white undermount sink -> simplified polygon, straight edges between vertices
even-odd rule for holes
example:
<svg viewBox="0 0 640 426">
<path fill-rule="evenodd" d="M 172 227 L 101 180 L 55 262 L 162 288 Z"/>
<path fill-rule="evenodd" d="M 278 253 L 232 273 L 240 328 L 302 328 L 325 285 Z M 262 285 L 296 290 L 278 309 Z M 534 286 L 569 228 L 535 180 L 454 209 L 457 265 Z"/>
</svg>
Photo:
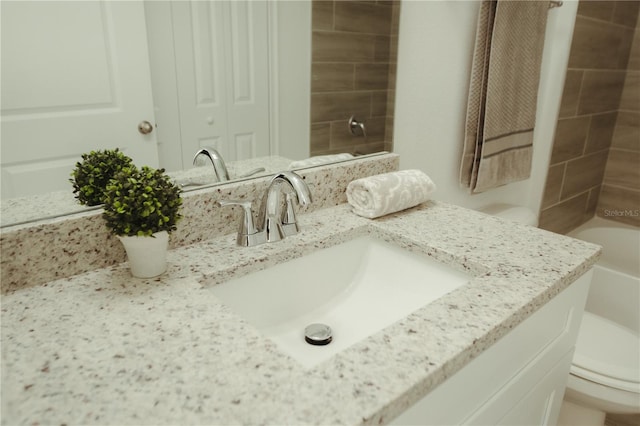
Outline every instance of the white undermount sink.
<svg viewBox="0 0 640 426">
<path fill-rule="evenodd" d="M 301 257 L 215 286 L 210 289 L 218 298 L 274 342 L 284 351 L 306 367 L 312 367 L 353 344 L 379 331 L 447 293 L 467 283 L 470 276 L 455 269 L 370 236 L 364 236 Z M 332 327 L 333 341 L 326 346 L 314 346 L 305 342 L 304 330 L 311 323 L 321 323 Z"/>
</svg>

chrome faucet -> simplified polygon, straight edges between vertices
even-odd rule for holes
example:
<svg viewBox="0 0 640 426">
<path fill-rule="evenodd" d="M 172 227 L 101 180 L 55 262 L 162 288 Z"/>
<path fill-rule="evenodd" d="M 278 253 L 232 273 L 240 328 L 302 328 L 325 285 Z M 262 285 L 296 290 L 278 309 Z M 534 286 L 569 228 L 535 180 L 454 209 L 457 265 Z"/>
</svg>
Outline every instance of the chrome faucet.
<svg viewBox="0 0 640 426">
<path fill-rule="evenodd" d="M 213 148 L 207 147 L 209 148 L 204 148 L 197 151 L 193 159 L 193 164 L 196 165 L 197 159 L 200 155 L 204 155 L 210 160 L 212 164 L 217 178 L 219 182 L 229 181 L 229 175 L 224 161 L 221 155 Z"/>
<path fill-rule="evenodd" d="M 258 225 L 254 226 L 253 215 L 250 201 L 220 201 L 219 206 L 240 205 L 243 209 L 243 218 L 237 236 L 237 245 L 248 247 L 265 243 L 278 241 L 299 232 L 299 227 L 297 223 L 293 206 L 295 200 L 301 205 L 308 205 L 313 201 L 308 187 L 303 178 L 294 172 L 284 171 L 277 174 L 272 178 L 263 198 L 258 219 Z"/>
</svg>

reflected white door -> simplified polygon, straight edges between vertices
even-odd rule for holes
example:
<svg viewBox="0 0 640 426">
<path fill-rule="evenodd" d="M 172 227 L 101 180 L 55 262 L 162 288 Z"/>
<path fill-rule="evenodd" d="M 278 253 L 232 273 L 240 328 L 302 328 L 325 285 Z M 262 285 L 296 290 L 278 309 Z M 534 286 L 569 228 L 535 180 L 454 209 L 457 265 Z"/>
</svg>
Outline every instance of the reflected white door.
<svg viewBox="0 0 640 426">
<path fill-rule="evenodd" d="M 144 10 L 142 1 L 113 2 L 109 1 L 44 1 L 40 2 L 3 0 L 0 5 L 2 40 L 1 151 L 2 199 L 72 188 L 68 181 L 72 168 L 82 153 L 92 150 L 118 147 L 134 159 L 135 164 L 159 167 L 155 131 L 145 135 L 138 131 L 138 124 L 145 120 L 155 125 L 151 87 Z"/>
<path fill-rule="evenodd" d="M 175 1 L 171 3 L 175 52 L 175 57 L 183 164 L 184 168 L 190 168 L 193 155 L 198 149 L 207 146 L 216 148 L 227 162 L 269 155 L 269 51 L 267 2 L 238 0 L 234 1 Z"/>
</svg>

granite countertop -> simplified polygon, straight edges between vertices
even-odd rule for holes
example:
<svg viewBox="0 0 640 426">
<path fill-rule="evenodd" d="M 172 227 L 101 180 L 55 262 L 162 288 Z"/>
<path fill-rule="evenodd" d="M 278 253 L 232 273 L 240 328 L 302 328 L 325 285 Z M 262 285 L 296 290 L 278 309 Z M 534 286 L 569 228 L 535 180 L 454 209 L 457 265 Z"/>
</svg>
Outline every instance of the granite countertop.
<svg viewBox="0 0 640 426">
<path fill-rule="evenodd" d="M 352 214 L 347 204 L 299 216 L 302 232 L 277 243 L 250 248 L 235 247 L 235 234 L 169 251 L 169 271 L 158 279 L 144 280 L 130 278 L 126 263 L 17 291 L 2 298 L 2 424 L 11 424 L 362 424 L 376 424 L 390 420 L 470 361 L 588 270 L 600 254 L 597 246 L 541 230 L 512 223 L 452 205 L 433 201 L 400 213 L 372 221 Z M 371 234 L 470 273 L 472 281 L 311 369 L 304 368 L 213 296 L 211 285 L 363 234 Z"/>
</svg>

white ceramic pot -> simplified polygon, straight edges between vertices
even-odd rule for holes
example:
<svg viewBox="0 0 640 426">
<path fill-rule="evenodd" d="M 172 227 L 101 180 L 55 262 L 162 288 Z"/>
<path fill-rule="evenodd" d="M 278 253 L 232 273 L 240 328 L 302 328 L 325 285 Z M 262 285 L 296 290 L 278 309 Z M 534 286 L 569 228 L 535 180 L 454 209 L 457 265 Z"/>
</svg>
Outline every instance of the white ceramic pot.
<svg viewBox="0 0 640 426">
<path fill-rule="evenodd" d="M 167 268 L 166 257 L 169 236 L 166 231 L 162 231 L 149 236 L 140 237 L 138 236 L 118 236 L 126 251 L 132 276 L 139 278 L 150 278 L 160 275 L 165 272 Z"/>
</svg>

